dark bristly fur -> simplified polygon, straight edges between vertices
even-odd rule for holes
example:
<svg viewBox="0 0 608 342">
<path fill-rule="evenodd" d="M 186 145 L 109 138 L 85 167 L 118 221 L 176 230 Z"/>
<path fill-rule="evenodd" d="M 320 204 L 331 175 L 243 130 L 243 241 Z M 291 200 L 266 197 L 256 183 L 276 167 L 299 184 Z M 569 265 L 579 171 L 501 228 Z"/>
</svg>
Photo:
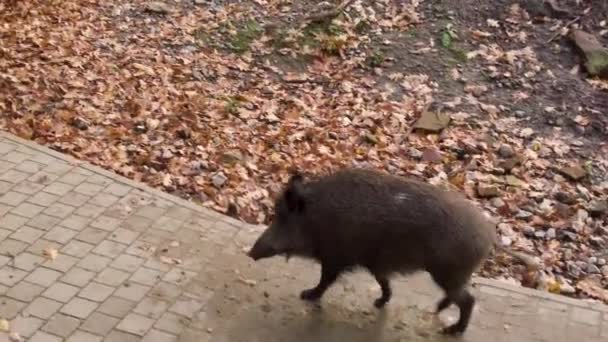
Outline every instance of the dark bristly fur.
<svg viewBox="0 0 608 342">
<path fill-rule="evenodd" d="M 483 215 L 480 211 L 458 194 L 441 190 L 428 184 L 365 169 L 346 169 L 313 181 L 305 182 L 301 175 L 295 174 L 290 180 L 283 193 L 275 202 L 275 216 L 271 225 L 254 244 L 249 254 L 255 260 L 279 255 L 307 257 L 318 261 L 322 268 L 320 281 L 316 287 L 303 291 L 300 297 L 306 300 L 318 300 L 342 272 L 358 266 L 366 268 L 375 278 L 381 287 L 382 295 L 374 303 L 379 309 L 390 300 L 392 293 L 389 280 L 392 274 L 406 274 L 413 271 L 422 270 L 428 271 L 434 280 L 445 292 L 445 297 L 437 304 L 437 312 L 441 311 L 453 303 L 460 308 L 460 320 L 444 330 L 450 334 L 462 333 L 466 330 L 474 304 L 474 299 L 466 287 L 473 272 L 488 255 L 495 240 L 494 226 Z"/>
</svg>

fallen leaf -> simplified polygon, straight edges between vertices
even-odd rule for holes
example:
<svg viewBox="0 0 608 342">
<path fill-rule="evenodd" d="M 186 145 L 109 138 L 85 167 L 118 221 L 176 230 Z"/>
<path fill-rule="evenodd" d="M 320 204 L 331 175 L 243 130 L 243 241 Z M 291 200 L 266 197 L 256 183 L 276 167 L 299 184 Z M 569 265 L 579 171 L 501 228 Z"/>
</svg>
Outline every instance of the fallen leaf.
<svg viewBox="0 0 608 342">
<path fill-rule="evenodd" d="M 10 330 L 10 324 L 8 320 L 4 319 L 0 319 L 0 331 L 3 332 L 9 332 Z"/>
<path fill-rule="evenodd" d="M 43 255 L 47 257 L 47 258 L 51 260 L 55 260 L 56 259 L 58 255 L 58 251 L 55 249 L 51 247 L 50 247 L 43 249 Z"/>
</svg>

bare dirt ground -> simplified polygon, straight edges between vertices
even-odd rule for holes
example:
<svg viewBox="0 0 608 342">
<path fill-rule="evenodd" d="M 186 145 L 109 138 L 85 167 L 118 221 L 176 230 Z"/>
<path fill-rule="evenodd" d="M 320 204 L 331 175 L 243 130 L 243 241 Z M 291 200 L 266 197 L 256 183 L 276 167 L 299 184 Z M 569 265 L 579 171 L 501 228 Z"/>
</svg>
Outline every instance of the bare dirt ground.
<svg viewBox="0 0 608 342">
<path fill-rule="evenodd" d="M 314 176 L 348 165 L 377 167 L 396 174 L 418 177 L 463 191 L 497 218 L 501 242 L 536 256 L 543 266 L 541 272 L 531 271 L 498 253 L 484 265 L 481 274 L 568 295 L 608 300 L 608 258 L 607 193 L 608 82 L 587 77 L 580 55 L 567 35 L 576 26 L 595 35 L 605 46 L 608 42 L 608 6 L 605 1 L 564 0 L 547 3 L 532 0 L 352 1 L 336 17 L 317 16 L 338 5 L 332 2 L 271 0 L 233 1 L 7 1 L 0 3 L 0 128 L 210 207 L 255 224 L 270 220 L 273 198 L 294 166 Z"/>
</svg>

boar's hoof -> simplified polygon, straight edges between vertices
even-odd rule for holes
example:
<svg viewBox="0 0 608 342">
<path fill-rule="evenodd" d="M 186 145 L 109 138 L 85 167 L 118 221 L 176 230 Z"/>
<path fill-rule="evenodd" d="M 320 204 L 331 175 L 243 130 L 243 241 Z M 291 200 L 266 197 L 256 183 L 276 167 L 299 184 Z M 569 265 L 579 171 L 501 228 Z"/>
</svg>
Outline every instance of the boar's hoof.
<svg viewBox="0 0 608 342">
<path fill-rule="evenodd" d="M 308 289 L 301 292 L 300 297 L 302 300 L 311 301 L 316 301 L 320 299 L 321 297 L 321 293 L 315 288 L 311 289 Z"/>
<path fill-rule="evenodd" d="M 383 308 L 388 302 L 389 300 L 388 298 L 380 297 L 381 298 L 377 298 L 374 302 L 374 306 L 379 309 Z"/>
<path fill-rule="evenodd" d="M 460 335 L 465 332 L 466 327 L 462 327 L 457 323 L 450 326 L 446 327 L 442 329 L 442 334 L 447 335 L 455 336 Z"/>
</svg>

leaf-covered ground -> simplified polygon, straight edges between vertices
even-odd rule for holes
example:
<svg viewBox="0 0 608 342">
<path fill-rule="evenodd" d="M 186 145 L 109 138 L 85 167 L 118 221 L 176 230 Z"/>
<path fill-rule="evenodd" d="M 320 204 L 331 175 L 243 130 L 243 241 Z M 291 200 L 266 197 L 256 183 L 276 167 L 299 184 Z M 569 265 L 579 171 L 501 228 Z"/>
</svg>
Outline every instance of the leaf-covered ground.
<svg viewBox="0 0 608 342">
<path fill-rule="evenodd" d="M 317 15 L 331 11 L 338 3 L 311 1 L 265 0 L 238 1 L 206 0 L 165 1 L 33 0 L 0 2 L 0 128 L 202 204 L 253 223 L 268 222 L 273 198 L 295 166 L 313 176 L 347 165 L 371 166 L 396 174 L 413 176 L 462 191 L 501 220 L 498 227 L 502 243 L 534 255 L 542 264 L 541 272 L 533 272 L 498 253 L 484 265 L 481 274 L 564 294 L 608 300 L 607 156 L 608 82 L 587 77 L 567 33 L 578 26 L 595 35 L 606 45 L 608 5 L 603 1 L 579 0 L 566 1 L 502 0 L 423 0 L 347 1 L 337 17 Z"/>
</svg>

